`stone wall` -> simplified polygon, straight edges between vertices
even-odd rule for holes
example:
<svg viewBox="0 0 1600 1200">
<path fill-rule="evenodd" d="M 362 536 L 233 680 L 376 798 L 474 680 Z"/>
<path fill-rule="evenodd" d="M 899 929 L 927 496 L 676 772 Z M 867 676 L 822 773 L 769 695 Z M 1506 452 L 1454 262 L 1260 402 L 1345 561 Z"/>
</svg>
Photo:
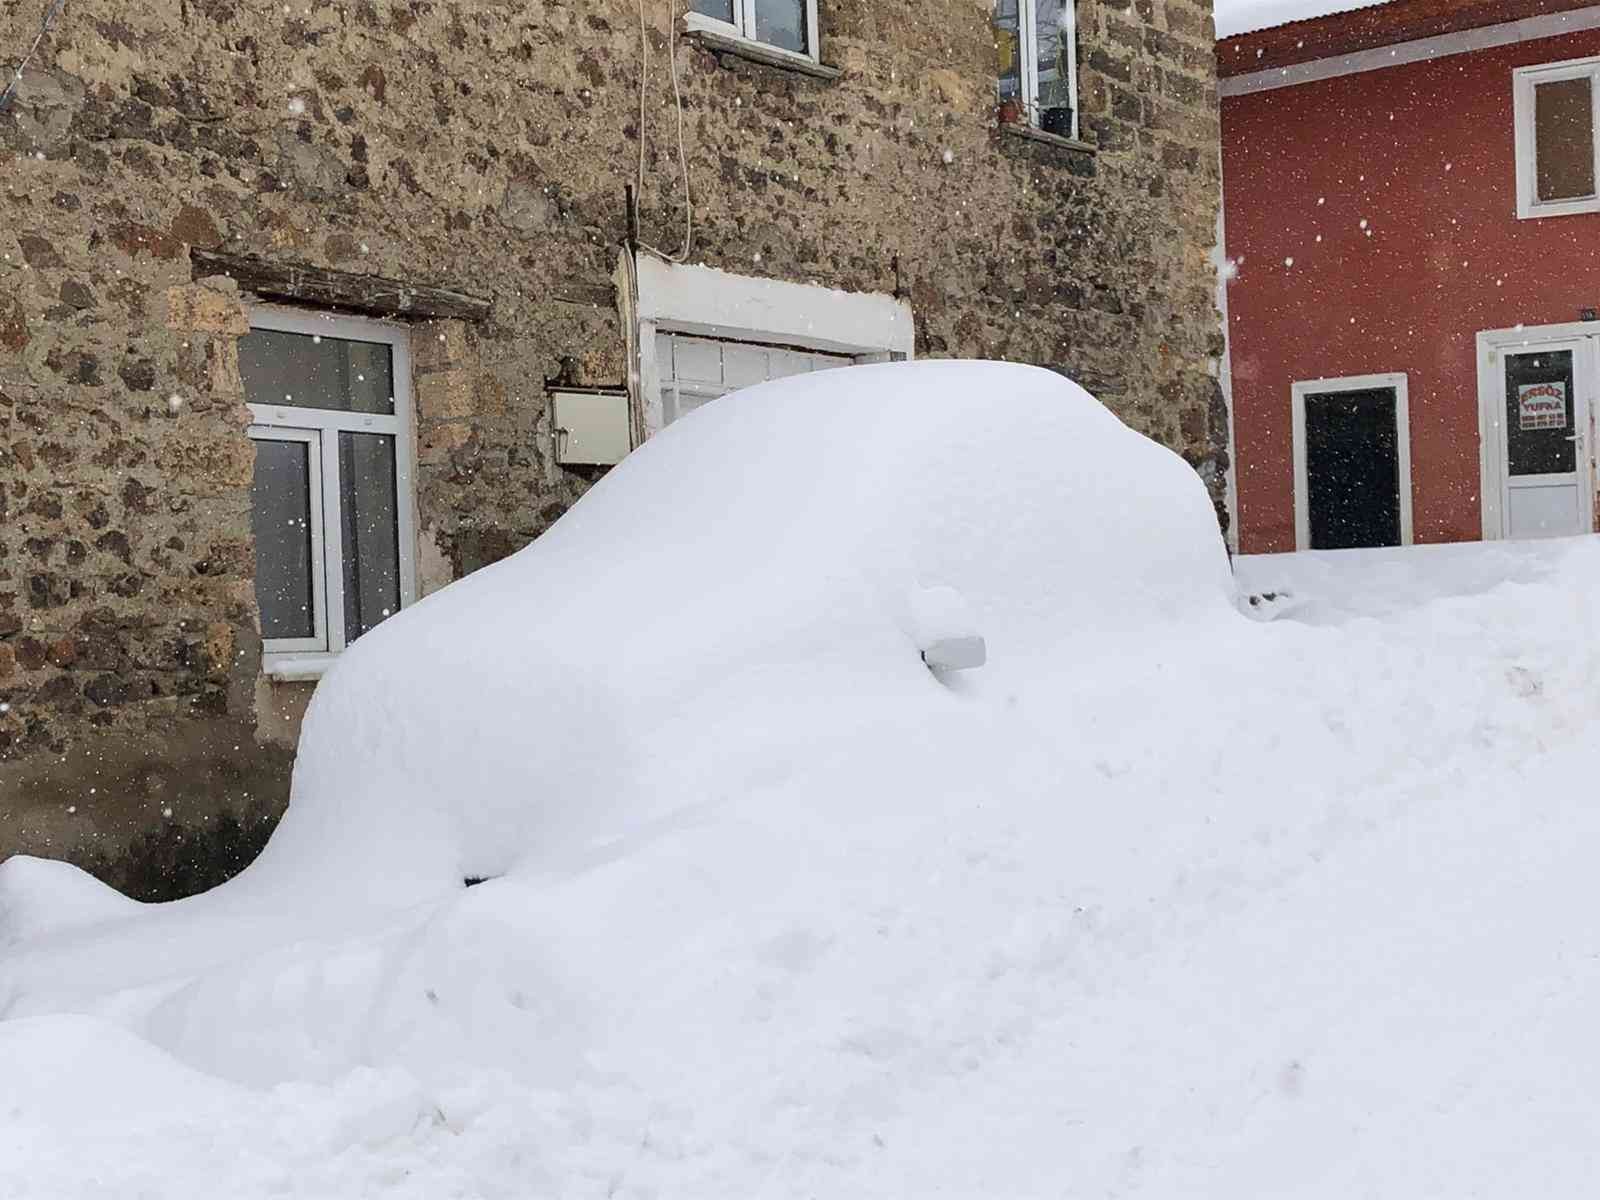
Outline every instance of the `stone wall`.
<svg viewBox="0 0 1600 1200">
<path fill-rule="evenodd" d="M 593 479 L 552 462 L 546 378 L 615 385 L 626 378 L 624 334 L 608 297 L 639 148 L 640 12 L 635 0 L 364 0 L 267 4 L 256 0 L 74 0 L 0 123 L 0 705 L 0 850 L 69 856 L 139 895 L 158 896 L 202 886 L 249 858 L 283 805 L 304 688 L 260 680 L 248 490 L 253 463 L 235 351 L 245 312 L 229 280 L 192 278 L 191 246 L 451 287 L 493 299 L 488 321 L 430 323 L 414 336 L 420 571 L 426 591 L 513 551 L 545 530 Z M 677 245 L 684 217 L 667 53 L 677 54 L 695 221 L 694 260 L 737 272 L 904 295 L 914 307 L 919 355 L 1000 357 L 1054 366 L 1087 385 L 1130 423 L 1183 453 L 1221 495 L 1226 425 L 1210 362 L 1220 349 L 1209 255 L 1218 201 L 1216 103 L 1209 8 L 1186 0 L 1086 0 L 1079 6 L 1085 151 L 997 132 L 993 115 L 994 49 L 984 0 L 821 0 L 822 58 L 842 71 L 829 80 L 747 62 L 668 36 L 667 0 L 646 0 L 651 65 L 640 233 L 648 244 Z M 0 57 L 32 39 L 42 5 L 10 5 L 0 17 Z"/>
</svg>

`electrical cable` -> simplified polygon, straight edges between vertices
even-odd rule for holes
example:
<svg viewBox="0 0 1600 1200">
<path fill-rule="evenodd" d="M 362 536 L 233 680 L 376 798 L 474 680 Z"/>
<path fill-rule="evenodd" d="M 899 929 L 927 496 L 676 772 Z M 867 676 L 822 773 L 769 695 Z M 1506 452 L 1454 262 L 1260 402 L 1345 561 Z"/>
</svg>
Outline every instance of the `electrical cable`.
<svg viewBox="0 0 1600 1200">
<path fill-rule="evenodd" d="M 677 25 L 677 0 L 668 0 L 669 20 L 669 60 L 675 110 L 679 165 L 682 178 L 685 212 L 685 231 L 683 247 L 678 254 L 670 254 L 641 241 L 638 248 L 670 262 L 682 263 L 688 261 L 693 245 L 693 202 L 687 158 L 683 103 L 675 50 L 671 41 Z M 639 152 L 632 224 L 635 229 L 639 228 L 638 210 L 643 196 L 646 163 L 647 133 L 646 129 L 649 52 L 645 0 L 638 0 L 641 51 L 639 128 L 638 132 Z"/>
<path fill-rule="evenodd" d="M 64 9 L 66 0 L 53 0 L 42 21 L 40 28 L 31 45 L 20 61 L 11 80 L 0 94 L 0 113 L 5 111 L 20 85 L 24 71 L 30 63 L 43 39 Z"/>
</svg>

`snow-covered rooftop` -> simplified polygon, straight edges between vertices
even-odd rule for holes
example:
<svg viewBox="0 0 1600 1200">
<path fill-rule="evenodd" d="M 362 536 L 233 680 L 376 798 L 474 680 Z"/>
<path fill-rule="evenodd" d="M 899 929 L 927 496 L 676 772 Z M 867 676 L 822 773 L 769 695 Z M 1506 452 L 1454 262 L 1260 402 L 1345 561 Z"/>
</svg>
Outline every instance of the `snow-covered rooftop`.
<svg viewBox="0 0 1600 1200">
<path fill-rule="evenodd" d="M 1291 23 L 1377 6 L 1390 0 L 1218 0 L 1213 10 L 1217 38 L 1222 39 Z"/>
</svg>

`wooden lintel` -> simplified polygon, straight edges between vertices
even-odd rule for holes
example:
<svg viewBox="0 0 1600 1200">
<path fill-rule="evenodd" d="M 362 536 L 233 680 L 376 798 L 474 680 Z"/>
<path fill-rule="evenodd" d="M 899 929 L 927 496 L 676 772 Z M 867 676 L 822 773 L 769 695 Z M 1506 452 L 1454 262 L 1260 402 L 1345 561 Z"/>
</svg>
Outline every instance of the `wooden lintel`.
<svg viewBox="0 0 1600 1200">
<path fill-rule="evenodd" d="M 616 290 L 614 283 L 596 284 L 576 280 L 563 280 L 556 284 L 552 293 L 554 301 L 588 307 L 615 309 L 617 305 Z"/>
<path fill-rule="evenodd" d="M 430 319 L 486 320 L 492 301 L 446 288 L 406 283 L 376 276 L 330 270 L 299 263 L 283 262 L 191 249 L 192 277 L 196 279 L 223 274 L 236 280 L 241 289 L 263 297 L 382 316 Z"/>
</svg>

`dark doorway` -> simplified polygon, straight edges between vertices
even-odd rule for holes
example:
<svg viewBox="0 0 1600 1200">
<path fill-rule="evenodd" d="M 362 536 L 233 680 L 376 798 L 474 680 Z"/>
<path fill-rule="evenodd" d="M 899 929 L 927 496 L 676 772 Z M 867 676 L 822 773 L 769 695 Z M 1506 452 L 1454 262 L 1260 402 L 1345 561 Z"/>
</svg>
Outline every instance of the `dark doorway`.
<svg viewBox="0 0 1600 1200">
<path fill-rule="evenodd" d="M 1402 541 L 1399 447 L 1396 394 L 1393 387 L 1305 394 L 1304 400 L 1307 498 L 1311 549 L 1334 549 L 1399 545 Z"/>
</svg>

